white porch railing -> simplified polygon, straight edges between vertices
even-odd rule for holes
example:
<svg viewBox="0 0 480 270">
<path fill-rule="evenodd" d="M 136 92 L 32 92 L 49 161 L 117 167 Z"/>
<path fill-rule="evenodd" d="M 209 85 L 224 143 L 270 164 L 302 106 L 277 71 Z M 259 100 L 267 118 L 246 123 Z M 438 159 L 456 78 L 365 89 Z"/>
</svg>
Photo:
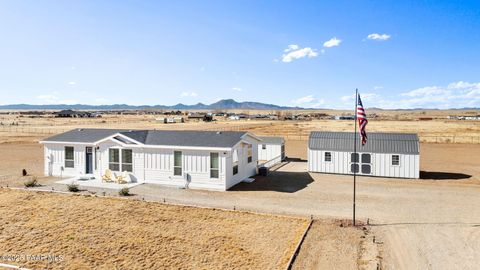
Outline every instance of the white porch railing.
<svg viewBox="0 0 480 270">
<path fill-rule="evenodd" d="M 282 161 L 282 155 L 280 155 L 278 156 L 273 158 L 267 161 L 261 163 L 257 166 L 258 168 L 263 167 L 267 167 L 269 168 Z"/>
</svg>

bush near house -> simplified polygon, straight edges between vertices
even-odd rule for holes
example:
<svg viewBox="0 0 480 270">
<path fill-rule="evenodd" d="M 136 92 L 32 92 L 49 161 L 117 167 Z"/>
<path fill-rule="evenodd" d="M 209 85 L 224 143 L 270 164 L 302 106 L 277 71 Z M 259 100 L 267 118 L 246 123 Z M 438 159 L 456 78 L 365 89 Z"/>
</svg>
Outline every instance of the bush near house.
<svg viewBox="0 0 480 270">
<path fill-rule="evenodd" d="M 68 191 L 73 192 L 79 192 L 79 186 L 75 184 L 72 183 L 72 184 L 67 185 L 67 187 Z"/>
<path fill-rule="evenodd" d="M 122 196 L 130 196 L 131 194 L 129 192 L 129 188 L 125 188 L 127 187 L 120 189 L 119 191 L 119 195 Z"/>
<path fill-rule="evenodd" d="M 25 187 L 35 187 L 39 185 L 36 177 L 32 177 L 32 178 L 25 181 L 24 184 Z"/>
</svg>

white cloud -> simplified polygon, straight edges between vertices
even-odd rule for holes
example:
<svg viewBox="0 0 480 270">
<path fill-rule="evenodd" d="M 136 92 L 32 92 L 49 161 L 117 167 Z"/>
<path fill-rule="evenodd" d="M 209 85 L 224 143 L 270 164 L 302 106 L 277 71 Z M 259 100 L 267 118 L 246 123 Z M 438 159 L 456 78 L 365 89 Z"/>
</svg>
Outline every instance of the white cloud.
<svg viewBox="0 0 480 270">
<path fill-rule="evenodd" d="M 377 103 L 382 99 L 380 95 L 375 93 L 360 93 L 361 98 L 363 103 L 365 103 L 365 101 L 369 102 L 369 101 Z M 351 94 L 353 95 L 343 96 L 340 99 L 346 104 L 344 105 L 353 104 L 352 106 L 355 106 L 355 94 Z"/>
<path fill-rule="evenodd" d="M 36 97 L 38 99 L 42 101 L 43 102 L 50 103 L 54 103 L 58 102 L 59 98 L 55 95 L 47 94 L 42 94 L 44 95 L 40 95 Z"/>
<path fill-rule="evenodd" d="M 101 97 L 99 98 L 95 98 L 94 101 L 96 104 L 107 104 L 105 103 L 109 100 L 105 98 L 101 98 Z"/>
<path fill-rule="evenodd" d="M 242 92 L 244 90 L 242 88 L 238 87 L 234 87 L 231 89 L 238 92 Z"/>
<path fill-rule="evenodd" d="M 180 96 L 183 97 L 196 97 L 199 95 L 195 92 L 182 92 Z"/>
<path fill-rule="evenodd" d="M 333 37 L 333 38 L 325 42 L 324 42 L 323 46 L 327 48 L 336 47 L 334 46 L 339 46 L 341 42 L 341 40 L 336 38 L 337 37 Z"/>
<path fill-rule="evenodd" d="M 79 103 L 75 100 L 67 99 L 62 99 L 56 95 L 52 94 L 41 94 L 43 95 L 39 95 L 35 98 L 37 98 L 41 104 L 74 104 Z"/>
<path fill-rule="evenodd" d="M 75 81 L 71 81 L 67 83 L 70 85 L 74 85 L 77 83 Z"/>
<path fill-rule="evenodd" d="M 472 83 L 460 81 L 451 83 L 446 86 L 427 86 L 404 92 L 397 95 L 385 97 L 376 93 L 361 93 L 363 103 L 365 107 L 377 107 L 387 109 L 412 109 L 416 108 L 435 109 L 463 108 L 466 107 L 480 107 L 480 83 Z M 349 108 L 354 102 L 355 94 L 339 97 L 343 103 L 342 108 Z"/>
<path fill-rule="evenodd" d="M 318 99 L 313 96 L 315 95 L 308 95 L 306 96 L 302 97 L 293 100 L 290 102 L 296 106 L 307 108 L 320 108 L 323 104 L 324 106 L 325 102 L 324 99 Z"/>
<path fill-rule="evenodd" d="M 292 103 L 297 104 L 303 104 L 312 102 L 312 101 L 316 99 L 312 96 L 314 95 L 307 95 L 309 96 L 305 96 L 297 99 L 292 100 Z"/>
<path fill-rule="evenodd" d="M 383 34 L 374 33 L 367 35 L 367 39 L 374 40 L 384 41 L 390 39 L 391 36 L 387 34 Z"/>
<path fill-rule="evenodd" d="M 292 45 L 288 45 L 288 48 L 284 50 L 284 54 L 282 56 L 282 62 L 288 63 L 296 59 L 305 58 L 303 57 L 313 58 L 318 56 L 318 54 L 315 49 L 310 48 L 310 47 L 301 48 L 297 45 L 293 44 Z"/>
<path fill-rule="evenodd" d="M 373 89 L 376 90 L 383 89 L 383 86 L 374 86 Z"/>
</svg>

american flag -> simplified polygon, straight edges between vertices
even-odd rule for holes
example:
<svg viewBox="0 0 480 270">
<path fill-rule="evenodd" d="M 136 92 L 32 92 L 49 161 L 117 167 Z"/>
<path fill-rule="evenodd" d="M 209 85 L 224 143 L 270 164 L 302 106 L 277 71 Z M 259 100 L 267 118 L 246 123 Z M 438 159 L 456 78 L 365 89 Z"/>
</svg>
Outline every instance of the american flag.
<svg viewBox="0 0 480 270">
<path fill-rule="evenodd" d="M 365 145 L 367 141 L 366 126 L 368 122 L 365 110 L 363 107 L 362 100 L 361 102 L 360 94 L 358 94 L 358 100 L 357 107 L 356 118 L 358 119 L 360 136 L 361 136 L 362 145 Z"/>
</svg>

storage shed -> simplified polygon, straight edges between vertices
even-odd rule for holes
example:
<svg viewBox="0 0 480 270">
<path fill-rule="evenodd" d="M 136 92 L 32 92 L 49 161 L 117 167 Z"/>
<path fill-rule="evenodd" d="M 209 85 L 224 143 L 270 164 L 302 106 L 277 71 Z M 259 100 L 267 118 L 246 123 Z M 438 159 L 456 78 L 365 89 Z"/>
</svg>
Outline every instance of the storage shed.
<svg viewBox="0 0 480 270">
<path fill-rule="evenodd" d="M 285 159 L 285 141 L 283 137 L 268 137 L 262 136 L 264 137 L 259 137 L 261 140 L 258 145 L 258 159 L 260 163 L 265 162 L 265 167 L 270 167 L 281 162 L 281 161 Z"/>
<path fill-rule="evenodd" d="M 355 155 L 353 142 L 354 138 L 354 133 L 348 132 L 311 132 L 309 139 L 308 150 L 308 170 L 311 172 L 316 172 L 342 174 L 353 174 L 354 170 L 359 175 L 404 178 L 419 178 L 420 167 L 419 166 L 419 140 L 417 134 L 395 133 L 368 133 L 368 142 L 362 147 L 360 136 L 357 136 L 356 146 L 357 152 Z"/>
</svg>

